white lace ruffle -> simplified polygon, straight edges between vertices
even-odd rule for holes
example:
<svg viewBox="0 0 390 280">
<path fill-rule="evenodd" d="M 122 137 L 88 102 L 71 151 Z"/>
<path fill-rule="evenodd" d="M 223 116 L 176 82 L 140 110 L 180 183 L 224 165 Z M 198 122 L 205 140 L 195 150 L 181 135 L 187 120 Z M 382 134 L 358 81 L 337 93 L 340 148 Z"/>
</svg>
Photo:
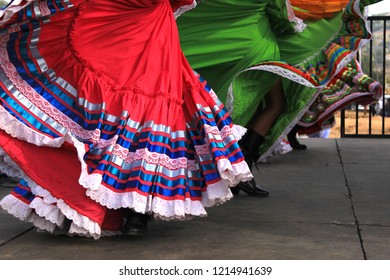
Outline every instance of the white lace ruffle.
<svg viewBox="0 0 390 280">
<path fill-rule="evenodd" d="M 176 19 L 183 14 L 188 11 L 196 7 L 197 3 L 196 4 L 196 0 L 194 0 L 192 4 L 188 5 L 185 5 L 180 7 L 174 11 L 174 15 L 175 19 Z"/>
<path fill-rule="evenodd" d="M 72 224 L 76 225 L 79 229 L 80 228 L 87 230 L 90 235 L 94 238 L 97 239 L 100 237 L 101 233 L 101 228 L 99 224 L 93 221 L 89 218 L 79 213 L 68 205 L 62 200 L 60 199 L 57 203 L 58 207 L 61 211 L 68 219 L 72 221 Z M 77 231 L 74 233 L 78 233 Z"/>
<path fill-rule="evenodd" d="M 27 217 L 26 215 L 22 216 L 19 214 L 27 212 L 22 207 L 19 211 L 17 208 L 22 204 L 17 204 L 13 207 L 5 206 L 13 210 L 11 214 L 18 218 L 21 217 L 23 220 L 33 222 L 34 225 L 40 229 L 53 232 L 56 226 L 62 227 L 65 217 L 72 221 L 77 226 L 73 228 L 83 228 L 79 233 L 84 236 L 84 230 L 88 231 L 90 236 L 94 237 L 96 239 L 100 237 L 101 229 L 98 224 L 87 217 L 79 213 L 68 205 L 62 199 L 58 199 L 50 194 L 51 193 L 37 184 L 23 172 L 13 160 L 0 148 L 0 171 L 10 176 L 21 178 L 27 181 L 32 193 L 37 196 L 31 203 L 29 209 L 31 215 Z M 18 201 L 14 196 L 8 194 L 1 202 L 2 205 L 12 198 Z M 77 231 L 73 232 L 77 234 Z"/>
<path fill-rule="evenodd" d="M 278 142 L 275 146 L 273 152 L 272 150 L 272 154 L 268 155 L 268 158 L 262 157 L 257 161 L 260 163 L 267 163 L 268 159 L 274 156 L 279 155 L 287 154 L 293 150 L 291 146 L 287 140 L 287 143 L 285 139 L 281 140 L 283 141 Z"/>
<path fill-rule="evenodd" d="M 133 208 L 135 211 L 143 213 L 153 213 L 157 219 L 168 220 L 186 220 L 195 216 L 202 217 L 207 215 L 205 208 L 220 204 L 233 198 L 229 188 L 241 181 L 248 180 L 253 177 L 244 161 L 238 164 L 231 165 L 229 161 L 225 159 L 218 167 L 218 168 L 224 179 L 216 184 L 209 186 L 203 194 L 202 201 L 191 201 L 190 199 L 173 201 L 167 201 L 162 199 L 147 197 L 134 193 L 129 193 L 121 196 L 100 185 L 96 185 L 96 180 L 92 176 L 92 183 L 90 182 L 89 186 L 98 186 L 96 190 L 87 190 L 87 195 L 104 206 L 115 209 L 123 207 L 128 208 Z M 54 197 L 46 190 L 39 186 L 25 175 L 21 169 L 16 169 L 17 165 L 3 152 L 3 157 L 7 163 L 0 164 L 1 165 L 13 166 L 13 174 L 23 178 L 28 182 L 32 192 L 36 195 L 43 198 L 35 199 L 32 204 L 32 208 L 40 215 L 31 220 L 38 228 L 52 232 L 56 226 L 61 226 L 65 215 L 72 223 L 69 234 L 75 234 L 83 236 L 91 236 L 97 239 L 101 234 L 101 230 L 98 225 L 86 217 L 79 214 L 62 200 Z M 114 232 L 108 232 L 105 234 L 118 234 Z M 53 225 L 48 227 L 48 222 Z M 46 219 L 38 219 L 41 216 Z M 80 144 L 79 148 L 84 146 Z"/>
<path fill-rule="evenodd" d="M 29 84 L 20 75 L 14 65 L 10 60 L 9 55 L 7 52 L 7 44 L 10 34 L 0 36 L 0 65 L 9 82 L 31 103 L 31 106 L 35 106 L 37 109 L 42 111 L 44 115 L 50 118 L 59 126 L 55 129 L 63 131 L 63 135 L 72 134 L 83 139 L 93 139 L 96 131 L 85 130 L 83 127 L 73 120 L 64 112 L 47 102 L 47 100 L 42 96 Z M 31 143 L 38 145 L 42 145 L 55 146 L 63 143 L 65 136 L 55 140 L 52 144 L 50 140 L 42 139 L 37 139 L 37 141 Z M 25 137 L 31 137 L 31 132 L 27 131 L 26 135 L 20 135 L 25 129 L 19 124 L 16 131 L 16 136 Z M 6 115 L 5 115 L 6 119 L 15 122 Z M 5 128 L 10 126 L 6 123 L 4 123 Z M 33 141 L 28 138 L 25 141 Z M 49 141 L 48 145 L 43 141 Z M 10 132 L 13 131 L 11 126 Z M 53 141 L 50 137 L 51 141 Z"/>
<path fill-rule="evenodd" d="M 242 163 L 234 164 L 232 165 L 234 176 L 234 180 L 230 181 L 229 184 L 230 187 L 235 186 L 240 182 L 243 181 L 248 181 L 252 179 L 253 178 L 253 174 L 251 172 L 246 162 L 244 161 L 240 162 Z"/>
<path fill-rule="evenodd" d="M 225 179 L 215 184 L 208 186 L 202 197 L 202 202 L 197 201 L 193 201 L 189 199 L 183 200 L 173 200 L 169 201 L 155 197 L 141 195 L 135 192 L 118 194 L 100 185 L 97 190 L 87 190 L 87 195 L 104 206 L 114 209 L 125 208 L 131 208 L 138 212 L 153 214 L 156 218 L 166 220 L 184 220 L 194 216 L 206 216 L 207 214 L 204 208 L 220 204 L 231 199 L 232 196 L 229 187 L 234 185 L 241 181 L 251 180 L 252 176 L 246 163 L 242 162 L 234 165 L 229 164 L 225 166 L 226 162 L 221 161 L 225 163 L 218 166 Z M 247 170 L 246 174 L 243 170 Z M 233 182 L 230 178 L 234 178 Z"/>
<path fill-rule="evenodd" d="M 229 187 L 236 185 L 241 181 L 245 181 L 249 180 L 253 177 L 247 165 L 244 161 L 238 164 L 232 165 L 228 160 L 222 161 L 218 168 L 224 179 L 215 184 L 207 186 L 206 190 L 202 195 L 202 202 L 187 199 L 183 200 L 166 200 L 155 197 L 141 195 L 135 192 L 127 193 L 116 193 L 99 184 L 97 190 L 88 189 L 86 193 L 89 197 L 106 207 L 112 209 L 127 208 L 131 208 L 140 213 L 144 213 L 153 214 L 156 219 L 169 220 L 185 220 L 195 216 L 206 216 L 205 207 L 211 207 L 225 202 L 231 199 L 232 197 Z"/>
<path fill-rule="evenodd" d="M 29 219 L 29 218 L 32 214 L 32 210 L 33 209 L 29 208 L 28 204 L 24 203 L 13 196 L 9 195 L 7 195 L 1 200 L 0 201 L 0 206 L 6 211 L 10 214 L 22 221 L 25 221 Z"/>
<path fill-rule="evenodd" d="M 25 222 L 30 222 L 39 229 L 46 231 L 52 232 L 56 226 L 50 222 L 39 216 L 34 212 L 32 210 L 29 206 L 15 197 L 11 195 L 6 195 L 0 202 L 0 207 L 8 213 L 18 219 Z"/>
<path fill-rule="evenodd" d="M 43 199 L 39 197 L 35 197 L 31 202 L 29 206 L 31 208 L 35 210 L 35 213 L 41 217 L 45 218 L 46 220 L 51 222 L 51 223 L 61 227 L 64 221 L 64 216 L 61 212 L 60 209 L 53 204 L 49 204 L 45 203 Z"/>
<path fill-rule="evenodd" d="M 63 222 L 65 217 L 70 220 L 78 227 L 74 228 L 81 228 L 85 229 L 79 232 L 83 237 L 85 230 L 89 232 L 89 235 L 97 239 L 100 237 L 101 230 L 100 226 L 89 218 L 79 213 L 74 209 L 67 205 L 64 200 L 56 198 L 50 194 L 50 192 L 38 185 L 33 181 L 26 176 L 24 178 L 28 183 L 31 189 L 32 193 L 43 198 L 42 202 L 48 203 L 52 206 L 56 205 L 54 206 L 61 212 L 58 212 L 57 221 L 56 219 L 50 220 L 50 218 L 54 218 L 56 216 L 50 214 L 50 212 L 46 212 L 50 215 L 44 216 L 46 219 L 59 226 L 62 227 Z M 38 212 L 46 213 L 45 210 L 38 210 Z M 52 210 L 52 213 L 55 213 L 55 210 Z M 47 206 L 42 205 L 43 208 Z M 37 209 L 34 210 L 37 212 Z"/>
<path fill-rule="evenodd" d="M 222 180 L 228 187 L 232 187 L 236 185 L 240 182 L 243 181 L 247 181 L 252 180 L 253 176 L 246 162 L 242 161 L 241 163 L 235 164 L 232 165 L 229 160 L 225 159 L 222 159 L 218 161 L 217 166 L 219 172 L 221 176 Z"/>
<path fill-rule="evenodd" d="M 57 138 L 53 139 L 48 137 L 33 130 L 26 126 L 16 119 L 11 115 L 0 105 L 0 129 L 4 130 L 8 134 L 15 138 L 34 144 L 38 146 L 43 146 L 60 147 L 64 142 L 66 138 Z"/>
<path fill-rule="evenodd" d="M 82 170 L 79 180 L 80 184 L 87 189 L 86 193 L 92 199 L 102 205 L 110 209 L 131 208 L 140 213 L 153 213 L 154 216 L 165 220 L 182 219 L 186 219 L 186 216 L 201 216 L 206 215 L 204 208 L 200 202 L 188 200 L 184 201 L 176 200 L 168 201 L 154 197 L 141 195 L 134 192 L 128 193 L 115 193 L 101 184 L 102 178 L 102 174 L 88 174 L 87 169 L 87 165 L 83 159 L 86 152 L 84 144 L 75 138 L 72 138 L 74 147 L 76 147 Z M 222 179 L 217 185 L 221 190 L 217 192 L 213 189 L 213 193 L 220 193 L 221 197 L 219 198 L 213 195 L 207 195 L 210 186 L 207 187 L 206 196 L 207 205 L 213 205 L 218 204 L 229 199 L 231 194 L 228 188 L 236 185 L 241 181 L 246 181 L 253 178 L 248 166 L 245 161 L 232 165 L 230 161 L 226 159 L 222 159 L 217 163 L 217 167 Z M 222 140 L 235 134 L 242 137 L 246 129 L 237 125 L 233 130 L 227 127 L 222 130 L 221 135 L 219 129 L 215 127 L 207 126 L 205 128 L 210 137 L 217 136 L 221 136 Z M 197 153 L 209 153 L 208 144 L 196 147 Z M 148 154 L 146 150 L 142 152 L 143 159 L 147 160 Z M 176 167 L 180 167 L 180 163 L 176 163 Z M 154 162 L 150 161 L 151 165 Z"/>
<path fill-rule="evenodd" d="M 18 178 L 22 178 L 22 175 L 18 166 L 13 161 L 9 160 L 9 157 L 1 147 L 0 148 L 0 172 L 7 175 L 7 176 L 12 177 Z"/>
<path fill-rule="evenodd" d="M 188 200 L 184 201 L 167 201 L 156 198 L 153 199 L 140 195 L 125 194 L 128 196 L 118 198 L 117 196 L 101 185 L 102 178 L 100 174 L 96 174 L 88 175 L 86 171 L 86 164 L 82 159 L 85 154 L 84 144 L 78 141 L 74 138 L 70 138 L 77 150 L 79 159 L 82 164 L 82 169 L 80 179 L 80 183 L 88 189 L 87 194 L 96 201 L 105 206 L 116 209 L 122 207 L 129 208 L 133 208 L 138 212 L 155 213 L 155 216 L 165 220 L 181 219 L 185 220 L 193 216 L 205 216 L 206 212 L 201 202 Z M 54 226 L 61 227 L 65 217 L 71 220 L 74 225 L 71 233 L 77 233 L 84 236 L 88 235 L 98 238 L 101 233 L 100 227 L 95 223 L 86 217 L 81 215 L 71 208 L 65 202 L 54 197 L 46 190 L 39 186 L 26 175 L 13 160 L 0 149 L 4 164 L 0 164 L 3 170 L 8 169 L 7 174 L 24 179 L 28 182 L 32 192 L 36 195 L 43 198 L 34 200 L 31 206 L 39 216 L 45 218 L 45 223 L 40 220 L 40 224 L 36 226 L 42 229 L 54 230 Z M 244 161 L 238 164 L 232 164 L 226 159 L 218 162 L 218 169 L 222 177 L 222 181 L 214 186 L 209 186 L 208 190 L 205 191 L 203 200 L 209 206 L 219 204 L 230 199 L 231 195 L 229 187 L 236 185 L 240 181 L 250 180 L 252 176 L 248 167 Z M 237 138 L 242 136 L 246 130 L 244 127 L 236 126 L 232 129 L 223 129 L 222 134 L 223 138 L 231 137 L 237 134 Z M 210 134 L 214 131 L 214 127 L 208 127 Z M 46 226 L 46 221 L 49 221 L 53 226 Z"/>
<path fill-rule="evenodd" d="M 308 87 L 313 87 L 313 88 L 317 87 L 306 79 L 299 75 L 285 68 L 278 66 L 262 64 L 262 65 L 253 66 L 243 70 L 237 73 L 230 84 L 228 90 L 226 102 L 226 107 L 229 112 L 232 113 L 234 109 L 234 99 L 233 84 L 235 79 L 241 74 L 247 71 L 264 71 L 273 73 L 277 75 L 285 78 Z"/>
<path fill-rule="evenodd" d="M 217 162 L 217 168 L 220 174 L 222 180 L 225 181 L 232 184 L 235 179 L 235 174 L 234 174 L 232 166 L 229 160 L 226 159 L 222 159 Z"/>
<path fill-rule="evenodd" d="M 248 129 L 244 127 L 239 125 L 233 124 L 232 131 L 233 136 L 234 136 L 237 141 L 241 140 L 244 135 L 246 134 L 247 130 Z"/>
<path fill-rule="evenodd" d="M 10 19 L 11 19 L 14 14 L 25 7 L 30 4 L 29 2 L 36 1 L 40 1 L 38 0 L 14 0 L 6 9 L 2 10 L 0 10 L 0 26 L 5 23 Z M 29 3 L 22 5 L 19 4 L 26 1 Z"/>
<path fill-rule="evenodd" d="M 103 186 L 99 186 L 99 190 L 87 190 L 87 196 L 110 209 L 129 208 L 134 209 L 135 212 L 153 214 L 157 219 L 168 220 L 183 220 L 189 218 L 186 216 L 205 216 L 206 212 L 201 202 L 199 201 L 193 201 L 189 199 L 181 200 L 169 200 L 169 201 L 156 197 L 142 195 L 135 192 L 123 193 L 121 194 L 115 193 Z"/>
</svg>

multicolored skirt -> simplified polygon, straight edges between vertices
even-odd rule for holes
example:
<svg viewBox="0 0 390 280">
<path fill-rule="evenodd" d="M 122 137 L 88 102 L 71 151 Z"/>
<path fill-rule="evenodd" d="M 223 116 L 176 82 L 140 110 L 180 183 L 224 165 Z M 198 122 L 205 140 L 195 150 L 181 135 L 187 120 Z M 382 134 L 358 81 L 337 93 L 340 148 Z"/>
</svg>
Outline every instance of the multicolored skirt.
<svg viewBox="0 0 390 280">
<path fill-rule="evenodd" d="M 244 128 L 233 125 L 230 115 L 205 80 L 192 70 L 181 51 L 175 16 L 195 6 L 194 1 L 78 0 L 62 1 L 48 0 L 44 1 L 17 1 L 1 14 L 0 47 L 0 172 L 22 179 L 17 187 L 0 202 L 1 207 L 21 220 L 32 222 L 38 228 L 52 232 L 63 226 L 65 219 L 71 222 L 69 233 L 99 238 L 103 234 L 120 233 L 124 211 L 130 209 L 166 220 L 183 220 L 196 216 L 206 216 L 205 208 L 218 205 L 232 198 L 230 189 L 241 181 L 250 180 L 252 176 L 236 141 L 246 132 Z"/>
</svg>

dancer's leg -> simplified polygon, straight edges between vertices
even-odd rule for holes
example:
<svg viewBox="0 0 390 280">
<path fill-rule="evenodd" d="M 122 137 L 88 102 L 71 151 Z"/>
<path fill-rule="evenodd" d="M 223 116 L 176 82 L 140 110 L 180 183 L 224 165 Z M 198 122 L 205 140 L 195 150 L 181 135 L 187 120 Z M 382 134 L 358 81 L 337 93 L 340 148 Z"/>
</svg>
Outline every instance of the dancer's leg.
<svg viewBox="0 0 390 280">
<path fill-rule="evenodd" d="M 285 97 L 283 91 L 281 80 L 279 79 L 273 87 L 265 97 L 266 105 L 265 109 L 259 113 L 256 117 L 252 122 L 252 129 L 264 137 L 268 133 L 269 129 L 273 126 L 277 118 L 284 112 L 286 105 Z"/>
<path fill-rule="evenodd" d="M 290 132 L 289 132 L 287 136 L 290 146 L 294 149 L 300 150 L 304 150 L 307 149 L 307 146 L 303 144 L 299 143 L 298 139 L 297 138 L 297 133 L 300 128 L 300 126 L 299 125 L 295 125 Z"/>
<path fill-rule="evenodd" d="M 246 161 L 251 169 L 253 164 L 259 159 L 259 151 L 260 145 L 265 141 L 265 136 L 274 123 L 277 118 L 285 109 L 286 104 L 283 91 L 281 80 L 278 80 L 274 86 L 265 97 L 266 103 L 266 108 L 257 114 L 255 116 L 249 124 L 248 132 L 239 143 Z M 234 194 L 238 194 L 239 190 L 242 190 L 252 196 L 265 197 L 269 195 L 268 191 L 263 189 L 257 185 L 254 179 L 250 180 L 252 181 L 242 182 L 234 189 Z"/>
</svg>

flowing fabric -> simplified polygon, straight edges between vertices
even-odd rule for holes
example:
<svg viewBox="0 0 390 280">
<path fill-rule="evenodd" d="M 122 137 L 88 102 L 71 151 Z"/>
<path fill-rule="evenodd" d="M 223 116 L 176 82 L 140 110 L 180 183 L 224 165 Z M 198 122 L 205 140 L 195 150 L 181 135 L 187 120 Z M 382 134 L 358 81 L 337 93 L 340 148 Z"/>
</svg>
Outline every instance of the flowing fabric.
<svg viewBox="0 0 390 280">
<path fill-rule="evenodd" d="M 339 71 L 329 82 L 314 101 L 298 122 L 300 128 L 297 133 L 309 135 L 318 133 L 322 130 L 331 128 L 336 124 L 334 114 L 352 103 L 357 103 L 363 105 L 368 105 L 379 100 L 383 94 L 382 87 L 379 82 L 373 79 L 364 73 L 359 63 L 356 59 L 352 59 L 350 63 Z M 311 2 L 296 0 L 291 0 L 296 15 L 305 19 L 308 24 L 317 24 L 312 20 L 319 20 L 325 18 L 333 17 L 338 12 L 346 8 L 350 1 L 342 0 L 338 1 L 330 0 Z"/>
<path fill-rule="evenodd" d="M 289 0 L 293 6 L 295 15 L 299 18 L 306 20 L 320 20 L 324 18 L 329 18 L 334 16 L 345 8 L 349 2 L 349 0 L 318 0 L 314 1 L 296 0 Z"/>
<path fill-rule="evenodd" d="M 301 135 L 309 135 L 318 133 L 322 130 L 331 128 L 336 125 L 334 114 L 352 103 L 356 103 L 365 106 L 377 101 L 381 98 L 383 91 L 381 84 L 377 81 L 373 79 L 363 72 L 358 61 L 354 59 L 335 76 L 322 91 L 314 101 L 298 122 L 299 127 L 300 127 L 297 133 Z"/>
<path fill-rule="evenodd" d="M 0 83 L 0 172 L 23 178 L 12 193 L 1 200 L 1 207 L 22 220 L 33 222 L 36 227 L 52 232 L 63 226 L 65 218 L 71 221 L 70 233 L 98 238 L 103 234 L 116 234 L 120 230 L 124 211 L 130 209 L 166 220 L 183 220 L 196 216 L 206 216 L 205 208 L 218 205 L 232 198 L 230 189 L 241 181 L 250 180 L 252 176 L 236 141 L 246 132 L 244 128 L 233 125 L 230 115 L 204 79 L 191 69 L 181 50 L 175 18 L 196 5 L 195 1 L 143 0 L 82 0 L 48 1 L 17 1 L 1 14 L 0 58 L 1 62 Z"/>
<path fill-rule="evenodd" d="M 291 5 L 290 1 L 250 0 L 215 0 L 201 2 L 197 8 L 187 13 L 178 19 L 178 23 L 182 48 L 192 67 L 201 73 L 212 84 L 215 91 L 231 113 L 234 123 L 246 126 L 257 110 L 266 107 L 264 98 L 278 79 L 282 79 L 286 103 L 286 109 L 278 118 L 266 136 L 266 141 L 260 147 L 261 158 L 265 158 L 269 156 L 315 101 L 333 79 L 349 78 L 342 75 L 342 71 L 355 65 L 349 65 L 356 55 L 358 50 L 372 38 L 366 22 L 366 6 L 380 1 L 369 1 L 351 0 L 344 9 L 335 9 L 335 13 L 332 17 L 319 20 L 304 21 L 294 15 L 294 11 L 298 9 Z M 370 101 L 378 99 L 380 95 L 379 84 L 370 85 L 363 90 Z M 347 83 L 343 90 L 352 93 L 361 86 L 350 88 L 351 83 Z M 360 101 L 365 95 L 357 95 Z M 340 88 L 340 83 L 333 82 Z M 357 68 L 351 72 L 356 72 Z"/>
</svg>

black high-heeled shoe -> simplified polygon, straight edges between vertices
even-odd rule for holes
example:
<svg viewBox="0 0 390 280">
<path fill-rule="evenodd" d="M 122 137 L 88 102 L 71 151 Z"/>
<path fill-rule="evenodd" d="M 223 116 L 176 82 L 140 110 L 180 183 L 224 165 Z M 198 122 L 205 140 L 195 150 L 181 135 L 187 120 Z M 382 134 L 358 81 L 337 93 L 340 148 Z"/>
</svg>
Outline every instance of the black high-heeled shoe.
<svg viewBox="0 0 390 280">
<path fill-rule="evenodd" d="M 263 136 L 251 129 L 248 129 L 247 133 L 244 136 L 239 142 L 240 147 L 250 170 L 252 170 L 252 165 L 256 163 L 260 156 L 259 147 L 265 140 Z M 269 193 L 268 191 L 259 187 L 256 183 L 254 177 L 249 181 L 241 182 L 236 186 L 230 189 L 234 195 L 239 195 L 240 189 L 246 193 L 251 196 L 260 197 L 268 197 Z"/>
<path fill-rule="evenodd" d="M 122 233 L 125 235 L 133 236 L 137 236 L 145 234 L 147 230 L 147 227 L 149 219 L 149 215 L 135 212 L 135 211 L 130 210 L 127 216 L 127 219 L 125 225 L 123 226 Z"/>
<path fill-rule="evenodd" d="M 258 186 L 253 178 L 250 181 L 240 182 L 236 187 L 232 188 L 233 195 L 238 195 L 241 190 L 248 194 L 249 196 L 262 197 L 267 197 L 269 196 L 269 192 L 267 190 L 263 189 Z"/>
<path fill-rule="evenodd" d="M 307 146 L 303 144 L 299 143 L 299 142 L 297 138 L 297 133 L 299 129 L 299 126 L 297 125 L 295 126 L 294 126 L 292 130 L 288 133 L 287 138 L 291 147 L 296 150 L 306 150 L 307 148 Z"/>
</svg>

